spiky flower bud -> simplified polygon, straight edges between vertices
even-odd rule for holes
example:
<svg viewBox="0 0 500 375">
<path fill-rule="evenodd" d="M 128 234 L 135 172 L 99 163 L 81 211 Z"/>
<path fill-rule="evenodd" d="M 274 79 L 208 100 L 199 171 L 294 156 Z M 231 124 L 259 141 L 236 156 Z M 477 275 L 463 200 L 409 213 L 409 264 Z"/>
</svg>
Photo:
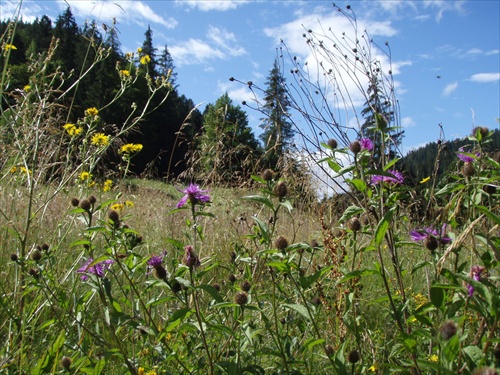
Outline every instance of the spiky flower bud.
<svg viewBox="0 0 500 375">
<path fill-rule="evenodd" d="M 32 260 L 35 260 L 33 261 L 38 262 L 42 257 L 42 252 L 41 254 L 40 250 L 37 249 L 33 251 L 31 255 Z"/>
<path fill-rule="evenodd" d="M 153 273 L 156 278 L 160 280 L 164 280 L 166 279 L 168 275 L 166 269 L 161 265 L 159 266 L 154 268 L 154 269 Z"/>
<path fill-rule="evenodd" d="M 240 292 L 236 293 L 234 300 L 234 302 L 241 306 L 245 305 L 248 301 L 248 295 L 247 293 L 242 291 L 243 292 Z"/>
<path fill-rule="evenodd" d="M 232 275 L 229 275 L 228 279 L 231 284 L 235 284 L 234 283 L 236 280 L 236 276 L 234 274 L 230 274 Z"/>
<path fill-rule="evenodd" d="M 477 126 L 479 127 L 474 127 L 472 131 L 472 136 L 476 136 L 478 132 L 479 132 L 482 137 L 488 136 L 487 135 L 489 131 L 490 130 L 486 127 L 482 126 Z"/>
<path fill-rule="evenodd" d="M 240 286 L 243 291 L 245 292 L 249 292 L 251 288 L 251 283 L 249 281 L 245 280 Z"/>
<path fill-rule="evenodd" d="M 347 227 L 354 232 L 356 232 L 360 230 L 361 228 L 361 224 L 360 220 L 356 217 L 352 217 L 349 221 L 348 220 Z"/>
<path fill-rule="evenodd" d="M 318 241 L 315 239 L 313 239 L 312 241 L 311 239 L 310 246 L 313 248 L 320 246 L 319 245 Z"/>
<path fill-rule="evenodd" d="M 60 361 L 61 368 L 62 367 L 66 369 L 69 369 L 72 363 L 72 362 L 71 358 L 67 356 L 63 356 Z"/>
<path fill-rule="evenodd" d="M 286 196 L 288 192 L 287 189 L 286 183 L 283 181 L 279 181 L 274 188 L 273 192 L 278 198 L 282 198 Z"/>
<path fill-rule="evenodd" d="M 92 195 L 88 197 L 89 202 L 93 205 L 97 202 L 97 200 L 95 196 L 93 195 Z"/>
<path fill-rule="evenodd" d="M 84 209 L 86 211 L 90 211 L 91 207 L 91 204 L 89 200 L 87 199 L 85 199 L 80 202 L 80 208 Z"/>
<path fill-rule="evenodd" d="M 327 145 L 332 149 L 336 149 L 338 145 L 337 140 L 333 139 L 329 139 L 327 142 Z"/>
<path fill-rule="evenodd" d="M 262 173 L 261 178 L 266 181 L 271 181 L 273 179 L 274 173 L 271 169 L 265 169 Z"/>
<path fill-rule="evenodd" d="M 441 326 L 440 331 L 441 335 L 444 340 L 448 340 L 450 339 L 456 334 L 457 330 L 456 324 L 452 321 L 448 321 Z"/>
<path fill-rule="evenodd" d="M 16 253 L 12 253 L 10 256 L 10 259 L 15 262 L 18 261 L 19 258 L 17 254 Z"/>
<path fill-rule="evenodd" d="M 36 278 L 39 276 L 39 270 L 34 268 L 30 268 L 28 272 L 30 275 Z"/>
<path fill-rule="evenodd" d="M 360 355 L 358 351 L 354 350 L 348 353 L 348 361 L 353 364 L 358 363 L 360 359 Z"/>
<path fill-rule="evenodd" d="M 279 250 L 285 250 L 288 246 L 288 241 L 286 238 L 282 236 L 278 236 L 275 241 L 275 247 Z"/>
<path fill-rule="evenodd" d="M 354 140 L 356 141 L 351 142 L 349 146 L 349 149 L 355 154 L 359 153 L 361 150 L 361 145 L 359 141 L 358 140 Z"/>
<path fill-rule="evenodd" d="M 474 167 L 471 162 L 465 162 L 462 171 L 464 176 L 469 177 L 474 175 L 475 174 L 475 170 Z"/>
<path fill-rule="evenodd" d="M 48 251 L 49 249 L 49 245 L 47 243 L 43 243 L 41 246 L 41 249 L 44 251 Z"/>
<path fill-rule="evenodd" d="M 326 345 L 325 349 L 325 353 L 326 353 L 328 357 L 330 357 L 334 354 L 334 350 L 332 346 L 330 345 Z"/>
<path fill-rule="evenodd" d="M 79 203 L 80 203 L 78 198 L 75 197 L 71 199 L 71 205 L 75 207 L 78 207 Z"/>
<path fill-rule="evenodd" d="M 108 219 L 116 226 L 118 226 L 120 222 L 120 218 L 118 212 L 114 210 L 110 210 L 108 214 Z"/>
<path fill-rule="evenodd" d="M 429 235 L 425 238 L 424 242 L 424 246 L 429 250 L 432 252 L 437 249 L 438 245 L 438 240 L 433 235 Z"/>
</svg>

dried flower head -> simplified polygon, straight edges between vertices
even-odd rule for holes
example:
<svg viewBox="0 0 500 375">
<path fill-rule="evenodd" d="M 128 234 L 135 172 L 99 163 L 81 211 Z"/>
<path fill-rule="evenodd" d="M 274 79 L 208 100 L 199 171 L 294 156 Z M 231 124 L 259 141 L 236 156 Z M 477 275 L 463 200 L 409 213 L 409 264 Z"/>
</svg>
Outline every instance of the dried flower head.
<svg viewBox="0 0 500 375">
<path fill-rule="evenodd" d="M 273 192 L 278 198 L 282 198 L 286 196 L 288 192 L 286 183 L 283 181 L 279 181 L 275 186 L 273 190 Z"/>
<path fill-rule="evenodd" d="M 333 139 L 329 139 L 327 142 L 328 148 L 329 146 L 332 150 L 337 148 L 338 144 L 337 140 Z"/>
<path fill-rule="evenodd" d="M 285 250 L 288 246 L 288 240 L 283 236 L 278 236 L 275 241 L 275 247 L 279 250 Z"/>
<path fill-rule="evenodd" d="M 36 249 L 31 253 L 31 258 L 36 262 L 40 261 L 42 257 L 42 254 L 40 250 Z"/>
<path fill-rule="evenodd" d="M 354 232 L 356 232 L 360 230 L 361 228 L 361 224 L 360 220 L 356 217 L 352 217 L 348 222 L 347 225 L 348 229 L 349 229 Z"/>
<path fill-rule="evenodd" d="M 80 202 L 80 208 L 84 209 L 86 211 L 90 211 L 91 207 L 91 204 L 89 200 L 87 199 L 85 199 Z"/>
<path fill-rule="evenodd" d="M 247 280 L 245 280 L 242 284 L 241 282 L 240 288 L 241 286 L 241 290 L 246 291 L 244 292 L 249 292 L 251 288 L 251 283 Z"/>
<path fill-rule="evenodd" d="M 235 284 L 234 283 L 236 280 L 236 276 L 234 274 L 230 274 L 228 278 L 228 279 L 231 284 Z"/>
<path fill-rule="evenodd" d="M 12 253 L 10 256 L 11 261 L 17 262 L 19 258 L 17 254 L 16 253 Z"/>
<path fill-rule="evenodd" d="M 110 210 L 108 214 L 108 217 L 111 222 L 116 225 L 119 224 L 120 220 L 120 218 L 118 212 L 114 210 Z"/>
<path fill-rule="evenodd" d="M 325 348 L 325 352 L 328 357 L 330 357 L 334 354 L 334 350 L 332 346 L 331 345 L 327 345 Z"/>
<path fill-rule="evenodd" d="M 80 202 L 78 198 L 75 197 L 71 199 L 71 205 L 74 207 L 78 207 L 78 206 Z"/>
<path fill-rule="evenodd" d="M 236 303 L 241 306 L 245 305 L 248 301 L 248 295 L 247 293 L 242 291 L 237 293 L 236 294 L 234 298 L 235 303 Z"/>
<path fill-rule="evenodd" d="M 354 154 L 358 154 L 361 150 L 361 145 L 359 141 L 358 140 L 354 140 L 356 141 L 351 142 L 349 146 L 349 148 Z"/>
<path fill-rule="evenodd" d="M 441 326 L 440 331 L 441 335 L 444 340 L 448 340 L 453 337 L 456 333 L 457 332 L 457 328 L 456 324 L 452 321 L 447 321 Z"/>
<path fill-rule="evenodd" d="M 486 127 L 482 126 L 477 126 L 479 127 L 474 127 L 471 133 L 472 136 L 477 136 L 479 131 L 479 133 L 481 137 L 485 137 L 488 135 L 489 131 L 490 130 Z"/>
<path fill-rule="evenodd" d="M 348 353 L 348 361 L 353 364 L 358 363 L 360 359 L 360 355 L 358 351 L 354 350 Z"/>
<path fill-rule="evenodd" d="M 472 163 L 473 162 L 465 162 L 462 169 L 462 172 L 465 177 L 470 177 L 474 175 L 475 173 L 475 169 Z"/>
<path fill-rule="evenodd" d="M 66 369 L 69 369 L 71 367 L 72 363 L 72 362 L 71 358 L 67 356 L 63 356 L 60 361 L 61 368 L 62 367 Z"/>
<path fill-rule="evenodd" d="M 274 173 L 271 169 L 265 169 L 262 173 L 262 179 L 266 181 L 271 181 L 273 179 Z"/>
<path fill-rule="evenodd" d="M 89 202 L 93 205 L 97 202 L 97 200 L 95 196 L 93 195 L 92 195 L 88 197 Z"/>
<path fill-rule="evenodd" d="M 429 250 L 432 252 L 438 248 L 439 244 L 437 239 L 433 235 L 429 235 L 425 238 L 424 242 L 424 246 Z"/>
</svg>

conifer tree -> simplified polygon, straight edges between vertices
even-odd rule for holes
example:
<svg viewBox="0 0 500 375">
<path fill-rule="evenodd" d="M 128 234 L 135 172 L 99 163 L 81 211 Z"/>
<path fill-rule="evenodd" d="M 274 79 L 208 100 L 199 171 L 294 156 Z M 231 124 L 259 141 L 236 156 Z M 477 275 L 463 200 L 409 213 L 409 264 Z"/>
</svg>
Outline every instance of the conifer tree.
<svg viewBox="0 0 500 375">
<path fill-rule="evenodd" d="M 263 108 L 263 112 L 266 116 L 262 121 L 260 126 L 263 130 L 261 137 L 264 144 L 265 153 L 264 160 L 266 167 L 276 169 L 279 159 L 289 147 L 294 135 L 294 131 L 291 123 L 288 118 L 288 110 L 290 106 L 290 101 L 286 94 L 285 79 L 280 69 L 277 58 L 275 59 L 273 67 L 269 74 L 266 82 L 267 88 L 265 91 L 265 102 Z"/>
<path fill-rule="evenodd" d="M 75 57 L 77 52 L 77 45 L 80 38 L 79 29 L 70 7 L 68 6 L 62 14 L 58 16 L 53 33 L 54 36 L 59 39 L 59 45 L 55 55 L 57 59 L 61 61 L 64 70 L 68 72 L 74 69 L 78 66 L 78 62 Z"/>
<path fill-rule="evenodd" d="M 153 45 L 153 32 L 148 24 L 148 28 L 145 34 L 145 39 L 142 46 L 142 50 L 140 54 L 141 57 L 145 57 L 148 56 L 148 59 L 141 62 L 141 65 L 147 67 L 148 74 L 153 78 L 158 77 L 156 56 L 157 50 Z"/>
<path fill-rule="evenodd" d="M 176 80 L 177 74 L 175 71 L 175 66 L 171 55 L 168 49 L 167 45 L 165 45 L 163 50 L 162 50 L 158 59 L 158 73 L 161 75 L 166 76 L 170 73 L 170 81 L 173 87 L 176 87 Z"/>
</svg>

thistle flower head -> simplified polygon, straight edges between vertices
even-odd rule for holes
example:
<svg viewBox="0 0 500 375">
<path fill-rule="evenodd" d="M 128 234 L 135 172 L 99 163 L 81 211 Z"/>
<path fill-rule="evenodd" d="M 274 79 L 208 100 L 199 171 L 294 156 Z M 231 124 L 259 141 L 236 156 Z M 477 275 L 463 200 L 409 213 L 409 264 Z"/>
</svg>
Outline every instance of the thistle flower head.
<svg viewBox="0 0 500 375">
<path fill-rule="evenodd" d="M 392 174 L 392 178 L 391 176 L 379 175 L 373 175 L 371 178 L 371 184 L 375 185 L 383 183 L 391 185 L 396 185 L 405 183 L 404 182 L 404 178 L 402 173 L 398 171 L 393 169 L 394 170 L 389 170 L 388 173 Z"/>
<path fill-rule="evenodd" d="M 82 274 L 81 278 L 82 282 L 87 280 L 89 274 L 93 274 L 99 277 L 104 277 L 105 272 L 110 266 L 110 265 L 114 263 L 114 260 L 110 259 L 95 263 L 94 262 L 93 258 L 89 258 L 83 266 L 75 272 Z"/>
<path fill-rule="evenodd" d="M 476 281 L 480 281 L 481 279 L 481 275 L 485 269 L 484 267 L 477 265 L 475 265 L 471 267 L 471 269 L 469 275 L 472 279 Z M 470 298 L 473 294 L 475 290 L 473 286 L 469 284 L 467 286 L 468 290 L 468 294 Z"/>
<path fill-rule="evenodd" d="M 475 158 L 469 151 L 465 151 L 464 148 L 465 147 L 460 147 L 459 150 L 458 154 L 457 152 L 457 157 L 461 160 L 466 163 L 471 163 L 481 156 L 479 152 L 475 153 Z"/>
<path fill-rule="evenodd" d="M 359 140 L 361 141 L 360 142 L 361 148 L 365 150 L 370 151 L 373 149 L 374 145 L 372 141 L 368 138 L 363 138 Z"/>
<path fill-rule="evenodd" d="M 185 194 L 177 204 L 176 207 L 179 208 L 183 207 L 188 201 L 191 205 L 202 204 L 206 203 L 210 201 L 210 196 L 207 194 L 208 190 L 201 190 L 199 186 L 194 184 L 190 184 L 186 189 L 183 190 L 177 189 L 181 192 Z"/>
<path fill-rule="evenodd" d="M 185 254 L 183 260 L 183 264 L 190 268 L 190 269 L 199 267 L 201 264 L 199 259 L 194 250 L 193 246 L 189 245 L 184 248 L 185 252 Z"/>
</svg>

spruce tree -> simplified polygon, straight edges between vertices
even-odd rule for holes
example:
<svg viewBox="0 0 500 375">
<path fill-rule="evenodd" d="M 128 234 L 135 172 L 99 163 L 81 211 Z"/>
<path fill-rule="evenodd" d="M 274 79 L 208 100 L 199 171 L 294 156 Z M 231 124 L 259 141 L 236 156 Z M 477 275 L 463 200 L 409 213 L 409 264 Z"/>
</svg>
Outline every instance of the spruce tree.
<svg viewBox="0 0 500 375">
<path fill-rule="evenodd" d="M 78 67 L 78 62 L 75 57 L 77 53 L 77 47 L 80 37 L 78 26 L 72 13 L 70 7 L 67 7 L 63 14 L 59 15 L 56 21 L 55 27 L 52 34 L 59 40 L 59 46 L 55 54 L 56 58 L 61 61 L 64 71 L 69 72 Z"/>
<path fill-rule="evenodd" d="M 145 39 L 142 46 L 142 50 L 140 54 L 141 57 L 149 56 L 149 60 L 145 65 L 141 61 L 141 65 L 147 67 L 148 74 L 153 78 L 158 77 L 157 66 L 156 56 L 157 50 L 153 45 L 153 32 L 148 24 L 148 28 L 145 34 Z"/>
<path fill-rule="evenodd" d="M 167 45 L 165 45 L 163 50 L 162 50 L 158 59 L 158 72 L 160 75 L 167 76 L 170 72 L 170 81 L 173 87 L 176 87 L 176 82 L 177 74 L 175 71 L 175 66 L 171 55 L 168 49 Z"/>
<path fill-rule="evenodd" d="M 261 137 L 264 144 L 265 153 L 264 158 L 265 166 L 273 169 L 277 168 L 279 159 L 283 156 L 285 151 L 289 148 L 295 132 L 292 127 L 292 123 L 288 120 L 288 111 L 290 106 L 290 102 L 286 92 L 285 79 L 280 69 L 277 58 L 275 59 L 273 67 L 269 74 L 266 82 L 267 88 L 265 92 L 263 111 L 266 117 L 261 120 L 262 122 L 260 126 L 263 130 Z"/>
</svg>

